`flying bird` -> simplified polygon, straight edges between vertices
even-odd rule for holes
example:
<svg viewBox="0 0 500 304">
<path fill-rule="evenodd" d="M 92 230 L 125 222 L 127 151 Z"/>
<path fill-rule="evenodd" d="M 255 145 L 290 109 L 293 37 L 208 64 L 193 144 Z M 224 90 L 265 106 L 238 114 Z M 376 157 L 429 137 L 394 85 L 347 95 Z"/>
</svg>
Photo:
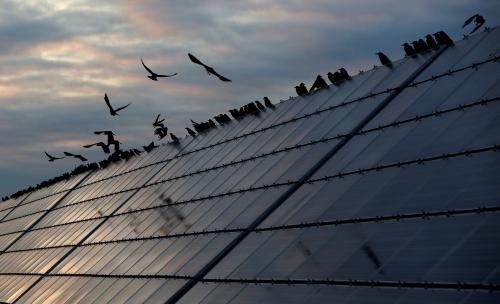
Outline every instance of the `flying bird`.
<svg viewBox="0 0 500 304">
<path fill-rule="evenodd" d="M 161 119 L 161 120 L 159 119 L 161 114 L 158 114 L 155 120 L 152 125 L 155 127 L 164 127 L 163 121 L 166 119 Z"/>
<path fill-rule="evenodd" d="M 222 81 L 227 82 L 231 82 L 231 80 L 223 76 L 216 72 L 214 68 L 211 67 L 206 65 L 194 56 L 192 54 L 188 53 L 188 55 L 191 61 L 196 64 L 200 65 L 204 67 L 208 74 L 212 74 L 219 78 Z"/>
<path fill-rule="evenodd" d="M 382 65 L 390 67 L 392 66 L 392 62 L 385 54 L 381 52 L 377 52 L 378 57 Z"/>
<path fill-rule="evenodd" d="M 483 16 L 479 15 L 480 14 L 476 14 L 472 16 L 465 21 L 462 27 L 463 28 L 470 24 L 473 20 L 474 21 L 476 25 L 475 28 L 469 33 L 471 34 L 475 32 L 486 22 Z"/>
<path fill-rule="evenodd" d="M 143 146 L 144 150 L 148 153 L 152 151 L 154 149 L 160 146 L 155 145 L 153 140 L 151 143 L 146 146 Z"/>
<path fill-rule="evenodd" d="M 109 145 L 102 142 L 98 142 L 96 143 L 82 146 L 85 148 L 90 148 L 94 146 L 96 146 L 101 147 L 104 153 L 109 154 L 110 152 Z"/>
<path fill-rule="evenodd" d="M 130 105 L 130 103 L 124 106 L 120 107 L 116 109 L 114 109 L 111 105 L 108 97 L 106 93 L 105 94 L 104 99 L 109 109 L 111 115 L 114 116 L 119 115 L 118 112 L 118 111 L 122 110 L 126 108 Z"/>
<path fill-rule="evenodd" d="M 65 158 L 66 157 L 55 157 L 51 155 L 46 152 L 44 152 L 45 154 L 49 159 L 48 161 L 50 162 L 54 162 L 53 161 Z"/>
<path fill-rule="evenodd" d="M 107 135 L 107 144 L 108 146 L 114 142 L 115 140 L 114 136 L 115 134 L 111 131 L 94 131 L 94 134 L 98 135 L 103 134 Z"/>
<path fill-rule="evenodd" d="M 177 73 L 172 74 L 168 75 L 164 75 L 158 74 L 154 72 L 149 68 L 146 66 L 142 58 L 141 57 L 141 62 L 143 66 L 151 75 L 148 75 L 147 77 L 154 81 L 158 81 L 158 79 L 156 78 L 171 77 L 177 75 Z"/>
<path fill-rule="evenodd" d="M 64 154 L 64 155 L 76 158 L 82 161 L 83 162 L 87 161 L 87 159 L 81 155 L 71 153 L 67 152 L 63 152 Z"/>
</svg>

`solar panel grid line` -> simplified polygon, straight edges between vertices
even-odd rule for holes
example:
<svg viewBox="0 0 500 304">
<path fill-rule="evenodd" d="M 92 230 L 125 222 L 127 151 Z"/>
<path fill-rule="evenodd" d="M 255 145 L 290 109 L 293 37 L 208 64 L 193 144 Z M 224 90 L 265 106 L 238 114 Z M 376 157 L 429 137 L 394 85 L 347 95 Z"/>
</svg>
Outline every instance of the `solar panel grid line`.
<svg viewBox="0 0 500 304">
<path fill-rule="evenodd" d="M 10 215 L 10 214 L 17 206 L 22 204 L 31 194 L 31 192 L 26 195 L 26 196 L 22 198 L 20 202 L 14 206 L 13 207 L 1 210 L 2 211 L 10 209 L 10 211 L 3 216 L 0 220 L 0 222 L 1 222 Z"/>
<path fill-rule="evenodd" d="M 137 242 L 153 240 L 171 239 L 210 234 L 233 233 L 245 232 L 256 233 L 273 231 L 323 227 L 328 226 L 334 227 L 344 225 L 370 223 L 382 223 L 390 221 L 417 220 L 430 220 L 434 218 L 451 218 L 456 216 L 471 215 L 480 215 L 499 212 L 500 206 L 491 206 L 485 205 L 480 207 L 463 209 L 453 209 L 433 211 L 427 211 L 423 210 L 417 213 L 404 213 L 388 215 L 383 215 L 371 217 L 362 217 L 342 219 L 326 220 L 311 222 L 303 222 L 295 224 L 289 224 L 264 227 L 259 227 L 251 230 L 245 227 L 237 228 L 221 229 L 197 231 L 164 235 L 153 235 L 145 237 L 117 239 L 103 241 L 87 242 L 80 244 L 76 243 L 72 243 L 61 245 L 53 245 L 41 247 L 9 250 L 8 253 L 15 253 L 64 248 L 71 248 L 75 246 L 82 247 L 99 245 L 128 242 Z M 115 217 L 118 215 L 104 217 L 101 219 Z"/>
<path fill-rule="evenodd" d="M 416 281 L 392 281 L 370 280 L 340 279 L 316 279 L 278 278 L 201 278 L 199 283 L 237 284 L 276 285 L 286 285 L 290 286 L 299 285 L 319 285 L 332 286 L 380 288 L 415 289 L 424 289 L 428 290 L 439 289 L 449 289 L 457 291 L 464 291 L 471 290 L 476 291 L 493 292 L 497 293 L 500 292 L 500 284 L 488 284 L 469 282 L 440 282 L 426 281 L 422 282 Z M 35 276 L 58 277 L 79 277 L 125 279 L 141 279 L 145 280 L 156 279 L 185 280 L 190 280 L 195 278 L 193 276 L 161 275 L 132 275 L 122 274 L 118 275 L 108 274 L 74 273 L 69 274 L 53 273 L 48 274 L 40 273 L 6 273 L 0 275 L 19 276 Z"/>
</svg>

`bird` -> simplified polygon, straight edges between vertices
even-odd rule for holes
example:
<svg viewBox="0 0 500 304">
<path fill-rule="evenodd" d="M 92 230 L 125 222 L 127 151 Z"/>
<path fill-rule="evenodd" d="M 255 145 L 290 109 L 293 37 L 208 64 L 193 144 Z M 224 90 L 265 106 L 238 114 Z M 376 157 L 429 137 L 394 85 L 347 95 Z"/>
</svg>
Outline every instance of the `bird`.
<svg viewBox="0 0 500 304">
<path fill-rule="evenodd" d="M 260 101 L 256 100 L 255 103 L 259 110 L 263 111 L 264 109 L 265 111 L 265 107 Z"/>
<path fill-rule="evenodd" d="M 161 114 L 158 114 L 155 120 L 152 125 L 155 127 L 164 127 L 163 121 L 166 119 L 161 119 L 161 120 L 159 119 Z"/>
<path fill-rule="evenodd" d="M 177 143 L 179 140 L 179 138 L 172 133 L 170 133 L 170 138 L 171 136 L 172 141 Z"/>
<path fill-rule="evenodd" d="M 168 128 L 166 127 L 159 127 L 155 129 L 154 134 L 157 135 L 158 135 L 159 139 L 160 140 L 164 138 L 166 135 L 167 137 L 168 132 Z"/>
<path fill-rule="evenodd" d="M 46 152 L 44 152 L 45 154 L 49 159 L 48 161 L 50 162 L 54 162 L 53 161 L 65 158 L 66 157 L 55 157 L 51 155 Z"/>
<path fill-rule="evenodd" d="M 474 21 L 476 25 L 475 28 L 469 33 L 471 34 L 475 32 L 486 22 L 484 17 L 478 14 L 476 14 L 472 16 L 465 21 L 462 27 L 463 28 L 465 27 L 473 21 Z"/>
<path fill-rule="evenodd" d="M 114 110 L 110 103 L 109 99 L 107 95 L 107 93 L 105 93 L 104 99 L 109 109 L 111 116 L 114 116 L 119 115 L 118 112 L 119 111 L 124 109 L 130 105 L 130 103 L 124 106 L 120 107 Z"/>
<path fill-rule="evenodd" d="M 404 47 L 405 54 L 408 56 L 412 56 L 416 55 L 416 52 L 412 46 L 408 43 L 404 43 L 402 46 Z"/>
<path fill-rule="evenodd" d="M 335 72 L 335 73 L 328 72 L 327 75 L 328 78 L 332 84 L 337 84 L 340 80 L 341 82 L 341 77 L 339 72 Z"/>
<path fill-rule="evenodd" d="M 269 108 L 274 108 L 274 106 L 268 97 L 267 96 L 263 98 L 264 102 L 264 105 Z"/>
<path fill-rule="evenodd" d="M 417 43 L 419 46 L 421 50 L 425 52 L 425 51 L 429 50 L 429 48 L 425 41 L 423 39 L 419 39 L 417 42 Z"/>
<path fill-rule="evenodd" d="M 308 93 L 307 88 L 305 92 L 301 86 L 300 84 L 299 86 L 295 86 L 295 89 L 298 96 L 303 96 L 307 94 Z"/>
<path fill-rule="evenodd" d="M 434 49 L 438 48 L 438 45 L 432 36 L 433 35 L 428 34 L 427 36 L 426 34 L 426 42 L 428 47 Z"/>
<path fill-rule="evenodd" d="M 192 137 L 196 137 L 197 135 L 193 130 L 187 127 L 185 129 L 187 130 L 188 134 L 192 136 Z"/>
<path fill-rule="evenodd" d="M 87 159 L 81 155 L 77 154 L 75 154 L 67 152 L 63 152 L 64 154 L 64 155 L 76 158 L 82 161 L 83 162 L 87 161 Z"/>
<path fill-rule="evenodd" d="M 324 79 L 323 79 L 321 75 L 317 75 L 317 77 L 314 82 L 312 86 L 310 87 L 309 92 L 311 92 L 316 89 L 328 88 L 328 85 Z"/>
<path fill-rule="evenodd" d="M 382 65 L 391 67 L 392 66 L 392 62 L 385 54 L 381 52 L 377 52 L 376 54 L 377 54 Z"/>
<path fill-rule="evenodd" d="M 160 146 L 155 145 L 153 140 L 151 143 L 146 146 L 143 146 L 144 150 L 148 153 L 152 151 L 154 149 Z"/>
<path fill-rule="evenodd" d="M 164 75 L 158 74 L 154 72 L 149 68 L 146 66 L 142 58 L 141 57 L 141 62 L 143 66 L 151 75 L 148 75 L 147 77 L 154 81 L 158 81 L 157 77 L 158 78 L 168 77 L 172 77 L 178 74 L 176 73 L 168 75 Z"/>
<path fill-rule="evenodd" d="M 211 67 L 206 65 L 190 53 L 188 53 L 188 55 L 190 59 L 193 63 L 198 64 L 204 67 L 208 74 L 211 74 L 216 76 L 217 77 L 222 81 L 227 82 L 231 82 L 231 80 L 223 76 L 216 72 L 214 68 Z"/>
<path fill-rule="evenodd" d="M 98 142 L 96 143 L 82 146 L 85 148 L 90 148 L 94 146 L 98 146 L 101 147 L 104 153 L 109 154 L 110 152 L 109 145 L 102 142 Z"/>
<path fill-rule="evenodd" d="M 438 45 L 452 45 L 454 44 L 452 39 L 443 31 L 440 31 L 436 33 L 435 32 L 434 36 Z"/>
<path fill-rule="evenodd" d="M 340 67 L 339 72 L 342 77 L 342 80 L 349 80 L 351 78 L 347 71 L 346 72 L 345 68 L 341 68 Z"/>
</svg>

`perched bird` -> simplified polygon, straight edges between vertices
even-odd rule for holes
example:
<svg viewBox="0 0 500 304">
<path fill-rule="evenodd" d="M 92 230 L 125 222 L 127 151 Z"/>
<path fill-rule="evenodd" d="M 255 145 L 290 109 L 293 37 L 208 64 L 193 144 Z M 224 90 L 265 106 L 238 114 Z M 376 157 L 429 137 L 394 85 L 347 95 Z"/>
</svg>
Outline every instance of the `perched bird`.
<svg viewBox="0 0 500 304">
<path fill-rule="evenodd" d="M 85 148 L 90 148 L 94 146 L 96 146 L 101 147 L 104 153 L 109 154 L 110 152 L 109 145 L 102 142 L 98 142 L 96 143 L 82 146 Z"/>
<path fill-rule="evenodd" d="M 274 106 L 268 97 L 267 96 L 263 98 L 264 102 L 264 105 L 269 108 L 274 108 Z"/>
<path fill-rule="evenodd" d="M 77 154 L 75 154 L 67 152 L 63 152 L 64 154 L 64 155 L 76 158 L 82 161 L 83 162 L 87 161 L 87 159 L 81 155 Z"/>
<path fill-rule="evenodd" d="M 417 45 L 418 43 L 420 49 L 425 52 L 425 51 L 429 50 L 429 48 L 425 41 L 423 39 L 419 39 L 417 42 Z"/>
<path fill-rule="evenodd" d="M 152 125 L 155 127 L 164 127 L 163 121 L 166 119 L 163 119 L 159 120 L 161 114 L 158 114 L 155 120 Z"/>
<path fill-rule="evenodd" d="M 314 90 L 318 89 L 327 88 L 328 86 L 328 85 L 324 79 L 323 79 L 321 75 L 317 75 L 317 77 L 314 82 L 310 89 L 309 88 L 309 92 L 311 92 Z"/>
<path fill-rule="evenodd" d="M 438 45 L 452 45 L 454 44 L 452 39 L 443 31 L 440 31 L 436 33 L 435 32 L 434 36 Z"/>
<path fill-rule="evenodd" d="M 331 83 L 335 85 L 336 84 L 342 80 L 341 77 L 340 73 L 338 71 L 334 73 L 329 72 L 328 71 L 327 76 Z"/>
<path fill-rule="evenodd" d="M 416 55 L 416 52 L 412 46 L 411 47 L 409 43 L 405 43 L 402 45 L 404 48 L 405 54 L 408 56 L 412 56 Z"/>
<path fill-rule="evenodd" d="M 340 67 L 339 72 L 342 78 L 342 80 L 349 80 L 351 78 L 347 71 L 343 68 L 341 68 Z"/>
<path fill-rule="evenodd" d="M 255 100 L 255 103 L 259 110 L 263 111 L 264 109 L 265 111 L 265 106 L 257 100 L 256 102 Z"/>
<path fill-rule="evenodd" d="M 438 48 L 438 45 L 432 36 L 433 35 L 428 34 L 427 36 L 426 34 L 426 43 L 428 47 L 434 49 Z"/>
<path fill-rule="evenodd" d="M 148 153 L 152 151 L 154 149 L 160 146 L 155 145 L 153 140 L 151 143 L 146 146 L 143 146 L 144 150 Z"/>
<path fill-rule="evenodd" d="M 65 158 L 66 157 L 56 157 L 52 156 L 46 152 L 44 152 L 45 154 L 49 159 L 48 161 L 50 162 L 54 162 L 53 161 Z"/>
<path fill-rule="evenodd" d="M 298 96 L 303 96 L 309 93 L 308 92 L 307 88 L 305 88 L 305 84 L 301 83 L 299 86 L 295 86 L 295 89 Z"/>
<path fill-rule="evenodd" d="M 188 134 L 192 136 L 192 137 L 196 137 L 197 134 L 192 130 L 190 128 L 186 127 L 185 129 L 187 130 Z"/>
<path fill-rule="evenodd" d="M 105 94 L 104 99 L 106 104 L 108 107 L 111 115 L 114 116 L 119 115 L 118 112 L 119 111 L 124 109 L 130 105 L 130 103 L 124 106 L 120 107 L 114 110 L 110 103 L 109 99 L 106 93 Z"/>
<path fill-rule="evenodd" d="M 462 27 L 463 28 L 469 24 L 473 21 L 474 21 L 476 26 L 475 27 L 470 33 L 471 34 L 475 32 L 486 22 L 484 17 L 478 14 L 476 14 L 472 16 L 465 21 Z"/>
<path fill-rule="evenodd" d="M 222 81 L 227 82 L 231 82 L 231 80 L 223 76 L 216 72 L 214 68 L 211 67 L 206 65 L 194 56 L 192 54 L 188 53 L 188 55 L 190 59 L 193 63 L 198 64 L 204 67 L 208 74 L 210 74 L 214 75 L 220 79 Z"/>
<path fill-rule="evenodd" d="M 378 57 L 382 65 L 391 67 L 392 66 L 392 62 L 385 54 L 381 52 L 377 52 Z"/>
<path fill-rule="evenodd" d="M 151 75 L 148 75 L 147 77 L 154 81 L 158 81 L 158 79 L 156 78 L 171 77 L 177 75 L 177 73 L 172 74 L 168 75 L 165 75 L 157 74 L 151 70 L 151 69 L 147 67 L 141 57 L 141 62 L 143 66 Z"/>
<path fill-rule="evenodd" d="M 179 138 L 172 133 L 170 133 L 170 136 L 173 142 L 178 142 L 179 140 Z"/>
</svg>

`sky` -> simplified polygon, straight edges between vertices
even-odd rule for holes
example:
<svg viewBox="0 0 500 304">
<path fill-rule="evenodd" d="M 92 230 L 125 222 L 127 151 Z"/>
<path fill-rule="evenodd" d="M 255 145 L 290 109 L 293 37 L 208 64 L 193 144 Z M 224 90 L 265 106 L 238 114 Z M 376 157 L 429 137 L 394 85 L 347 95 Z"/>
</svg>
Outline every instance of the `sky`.
<svg viewBox="0 0 500 304">
<path fill-rule="evenodd" d="M 176 136 L 183 137 L 190 120 L 204 121 L 217 114 L 267 96 L 275 102 L 295 95 L 294 86 L 303 81 L 309 86 L 316 76 L 344 67 L 352 74 L 372 68 L 378 61 L 375 52 L 382 51 L 395 60 L 404 55 L 400 45 L 443 29 L 454 39 L 461 38 L 465 32 L 461 27 L 464 20 L 475 13 L 484 15 L 490 27 L 500 24 L 500 0 L 363 0 L 257 0 L 249 1 L 227 0 L 194 1 L 190 0 L 122 0 L 0 0 L 0 196 L 9 195 L 16 191 L 72 169 L 79 164 L 73 158 L 49 163 L 43 152 L 59 156 L 65 151 L 83 154 L 92 161 L 102 160 L 105 156 L 98 150 L 83 149 L 82 145 L 105 140 L 93 134 L 94 130 L 112 129 L 126 148 L 139 147 L 156 139 L 151 124 L 158 113 L 166 118 L 167 126 Z M 229 83 L 219 81 L 188 60 L 188 51 L 233 81 Z M 179 73 L 174 77 L 154 82 L 148 79 L 139 58 L 158 73 Z M 133 104 L 119 115 L 111 118 L 102 99 L 106 91 L 114 106 Z"/>
</svg>

